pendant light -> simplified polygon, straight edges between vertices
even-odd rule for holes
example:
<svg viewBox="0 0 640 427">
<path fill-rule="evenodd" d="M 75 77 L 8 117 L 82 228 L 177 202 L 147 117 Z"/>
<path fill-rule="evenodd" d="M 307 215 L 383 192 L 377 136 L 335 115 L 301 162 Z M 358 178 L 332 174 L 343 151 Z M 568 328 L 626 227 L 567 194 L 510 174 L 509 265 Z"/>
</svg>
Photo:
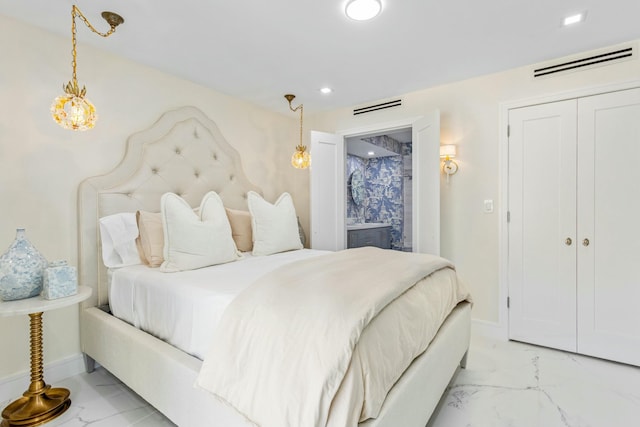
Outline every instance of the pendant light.
<svg viewBox="0 0 640 427">
<path fill-rule="evenodd" d="M 283 96 L 288 100 L 290 110 L 294 112 L 300 111 L 300 126 L 299 143 L 296 147 L 296 150 L 292 156 L 291 161 L 292 165 L 296 168 L 301 169 L 305 169 L 309 167 L 311 163 L 311 157 L 308 151 L 307 152 L 307 147 L 303 145 L 303 103 L 294 109 L 291 104 L 295 97 L 296 96 L 292 94 L 288 94 Z"/>
<path fill-rule="evenodd" d="M 89 29 L 93 32 L 103 37 L 108 37 L 115 32 L 117 26 L 123 23 L 124 19 L 119 15 L 112 12 L 102 12 L 101 16 L 105 19 L 110 26 L 110 30 L 105 33 L 100 33 L 91 25 L 87 19 L 77 7 L 73 4 L 72 9 L 72 80 L 63 86 L 64 94 L 56 98 L 51 106 L 51 112 L 54 120 L 65 129 L 81 131 L 87 130 L 93 128 L 97 119 L 97 115 L 94 105 L 85 97 L 86 93 L 86 87 L 80 88 L 77 81 L 76 34 L 76 16 L 80 17 Z"/>
</svg>

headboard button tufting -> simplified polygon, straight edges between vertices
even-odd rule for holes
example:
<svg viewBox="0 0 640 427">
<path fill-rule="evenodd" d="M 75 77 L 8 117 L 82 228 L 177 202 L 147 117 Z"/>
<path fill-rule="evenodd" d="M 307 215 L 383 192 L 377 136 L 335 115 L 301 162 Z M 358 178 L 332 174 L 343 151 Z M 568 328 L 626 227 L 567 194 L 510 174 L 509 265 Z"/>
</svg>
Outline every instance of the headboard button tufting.
<svg viewBox="0 0 640 427">
<path fill-rule="evenodd" d="M 236 207 L 247 209 L 247 190 L 261 191 L 248 180 L 243 169 L 238 151 L 226 141 L 214 122 L 195 107 L 185 107 L 165 113 L 151 128 L 138 133 L 128 140 L 125 155 L 122 162 L 112 172 L 85 180 L 80 185 L 78 193 L 78 265 L 79 281 L 90 285 L 95 292 L 84 306 L 107 304 L 108 300 L 108 274 L 101 262 L 99 235 L 96 231 L 99 217 L 122 212 L 134 212 L 139 209 L 155 212 L 159 212 L 161 195 L 172 191 L 194 202 L 201 199 L 205 192 L 214 188 L 224 201 Z M 233 182 L 228 178 L 233 174 Z"/>
</svg>

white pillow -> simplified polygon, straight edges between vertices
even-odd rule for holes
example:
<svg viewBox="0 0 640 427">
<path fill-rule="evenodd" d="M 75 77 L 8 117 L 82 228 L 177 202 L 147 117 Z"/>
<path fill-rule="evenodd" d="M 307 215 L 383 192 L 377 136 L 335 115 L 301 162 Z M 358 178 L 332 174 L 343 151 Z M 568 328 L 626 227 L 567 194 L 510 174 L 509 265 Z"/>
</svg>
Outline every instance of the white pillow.
<svg viewBox="0 0 640 427">
<path fill-rule="evenodd" d="M 169 272 L 188 270 L 234 261 L 240 257 L 232 237 L 231 229 L 222 200 L 214 191 L 208 193 L 203 197 L 198 215 L 179 195 L 171 193 L 163 194 L 161 201 L 161 213 L 163 222 L 164 240 L 164 261 L 160 267 L 160 271 Z"/>
<path fill-rule="evenodd" d="M 131 265 L 140 264 L 141 262 L 135 241 L 138 235 L 138 230 L 135 213 L 119 213 L 100 218 L 99 223 L 102 251 L 102 257 L 104 265 L 109 268 L 116 268 Z"/>
<path fill-rule="evenodd" d="M 252 255 L 267 255 L 292 250 L 303 249 L 299 234 L 297 218 L 295 208 L 291 197 L 289 193 L 283 193 L 273 205 L 266 201 L 257 193 L 250 191 L 248 194 L 248 205 L 252 218 L 253 248 Z"/>
</svg>

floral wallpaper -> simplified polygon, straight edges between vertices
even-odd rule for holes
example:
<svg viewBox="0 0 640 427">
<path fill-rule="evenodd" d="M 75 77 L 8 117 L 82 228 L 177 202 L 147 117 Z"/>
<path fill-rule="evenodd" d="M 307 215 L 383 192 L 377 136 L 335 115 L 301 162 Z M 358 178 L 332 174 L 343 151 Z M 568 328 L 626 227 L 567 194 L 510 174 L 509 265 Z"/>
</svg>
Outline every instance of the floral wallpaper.
<svg viewBox="0 0 640 427">
<path fill-rule="evenodd" d="M 405 181 L 410 185 L 411 173 L 410 165 L 406 170 L 405 164 L 411 165 L 411 144 L 402 144 L 396 149 L 404 154 L 403 155 L 365 159 L 351 155 L 347 155 L 347 224 L 359 223 L 380 222 L 391 224 L 391 241 L 392 249 L 402 250 L 404 246 L 405 200 Z M 364 174 L 365 188 L 365 195 L 364 202 L 358 206 L 353 200 L 350 189 L 350 177 L 354 170 L 359 170 Z"/>
<path fill-rule="evenodd" d="M 404 216 L 403 193 L 403 168 L 402 155 L 369 159 L 365 171 L 365 190 L 366 194 L 365 203 L 365 222 L 381 222 L 391 224 L 391 249 L 401 250 L 403 246 L 403 230 Z"/>
</svg>

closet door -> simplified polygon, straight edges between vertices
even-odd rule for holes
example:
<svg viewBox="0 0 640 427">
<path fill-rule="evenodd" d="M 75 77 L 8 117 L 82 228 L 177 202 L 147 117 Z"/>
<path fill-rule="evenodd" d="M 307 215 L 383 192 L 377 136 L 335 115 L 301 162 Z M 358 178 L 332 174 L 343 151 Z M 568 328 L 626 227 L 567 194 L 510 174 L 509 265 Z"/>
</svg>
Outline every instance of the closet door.
<svg viewBox="0 0 640 427">
<path fill-rule="evenodd" d="M 578 352 L 640 366 L 640 88 L 583 98 L 579 99 L 578 194 Z"/>
<path fill-rule="evenodd" d="M 510 305 L 509 312 L 509 335 L 511 339 L 572 351 L 576 350 L 576 155 L 576 100 L 564 101 L 509 110 L 509 214 L 509 268 L 508 272 Z"/>
</svg>

